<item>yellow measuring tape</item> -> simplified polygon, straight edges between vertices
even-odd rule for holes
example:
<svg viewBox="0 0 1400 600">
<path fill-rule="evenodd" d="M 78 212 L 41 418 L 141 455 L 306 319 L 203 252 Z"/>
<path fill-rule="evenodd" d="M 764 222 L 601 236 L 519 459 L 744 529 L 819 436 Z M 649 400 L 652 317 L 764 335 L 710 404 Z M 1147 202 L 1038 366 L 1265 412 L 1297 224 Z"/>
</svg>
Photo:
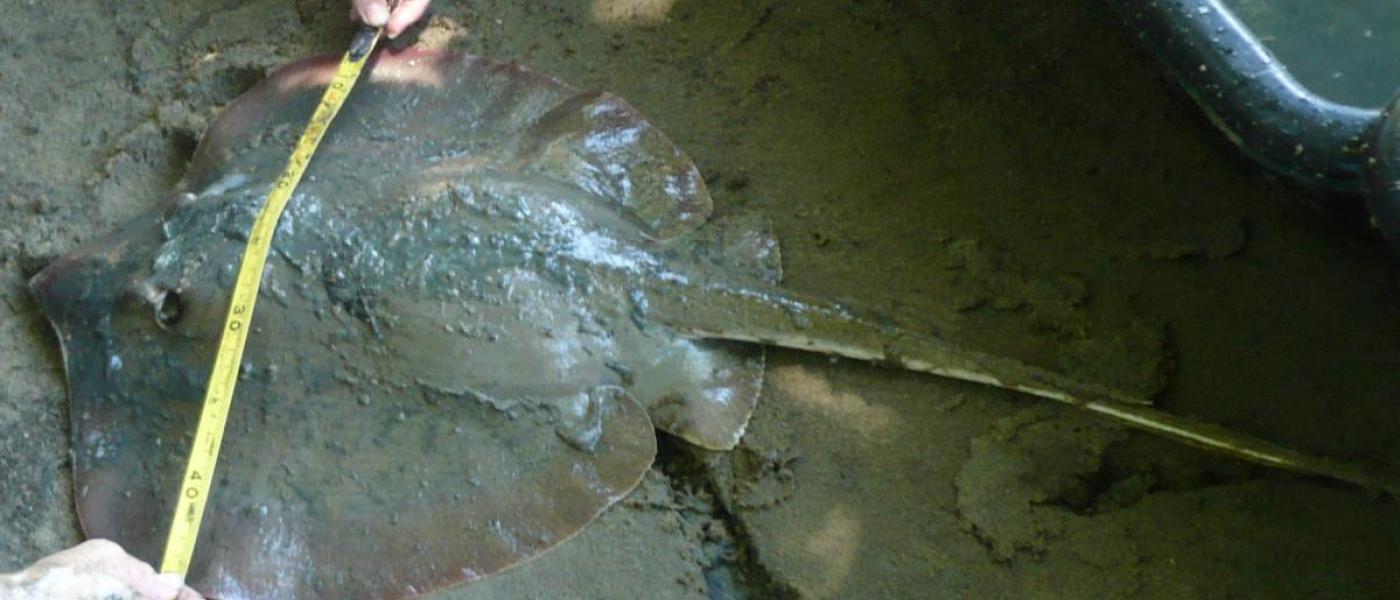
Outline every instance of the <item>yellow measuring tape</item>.
<svg viewBox="0 0 1400 600">
<path fill-rule="evenodd" d="M 360 75 L 367 58 L 379 39 L 381 29 L 364 29 L 343 57 L 335 74 L 281 174 L 275 181 L 252 227 L 241 262 L 205 395 L 199 420 L 164 551 L 160 572 L 186 575 L 193 555 L 217 460 L 266 259 L 277 223 L 333 118 L 337 114 Z"/>
</svg>

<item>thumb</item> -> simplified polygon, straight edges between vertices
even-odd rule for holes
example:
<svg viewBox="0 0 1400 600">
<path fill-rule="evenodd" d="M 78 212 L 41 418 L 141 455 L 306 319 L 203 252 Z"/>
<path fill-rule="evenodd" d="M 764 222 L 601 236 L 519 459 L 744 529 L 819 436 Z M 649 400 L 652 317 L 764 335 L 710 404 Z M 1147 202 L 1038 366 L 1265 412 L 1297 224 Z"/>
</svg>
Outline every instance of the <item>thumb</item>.
<svg viewBox="0 0 1400 600">
<path fill-rule="evenodd" d="M 161 596 L 158 596 L 163 600 L 204 600 L 203 596 L 191 588 L 184 585 L 184 580 L 182 576 L 174 573 L 163 573 L 158 575 L 157 579 L 161 588 Z"/>
<path fill-rule="evenodd" d="M 372 27 L 383 27 L 388 21 L 390 13 L 386 0 L 353 0 L 353 12 L 361 22 Z"/>
<path fill-rule="evenodd" d="M 154 577 L 149 586 L 145 586 L 148 591 L 145 592 L 154 597 L 158 597 L 168 599 L 175 598 L 184 587 L 183 582 L 183 577 L 177 574 L 171 573 L 161 573 Z"/>
</svg>

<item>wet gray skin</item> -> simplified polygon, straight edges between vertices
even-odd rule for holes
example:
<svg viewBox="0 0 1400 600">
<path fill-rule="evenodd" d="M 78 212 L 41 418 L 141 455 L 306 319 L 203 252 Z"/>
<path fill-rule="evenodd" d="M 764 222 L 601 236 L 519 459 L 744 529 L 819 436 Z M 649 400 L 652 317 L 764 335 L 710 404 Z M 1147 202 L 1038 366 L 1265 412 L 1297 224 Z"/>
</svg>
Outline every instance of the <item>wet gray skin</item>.
<svg viewBox="0 0 1400 600">
<path fill-rule="evenodd" d="M 760 342 L 870 359 L 1123 412 L 1135 399 L 1001 359 L 973 353 L 856 314 L 843 306 L 779 290 L 776 242 L 755 219 L 707 223 L 711 202 L 695 166 L 617 96 L 579 91 L 521 68 L 474 57 L 406 52 L 379 55 L 337 119 L 277 229 L 214 485 L 188 581 L 199 590 L 220 598 L 408 596 L 501 571 L 567 539 L 635 486 L 655 456 L 655 426 L 706 448 L 728 449 L 739 441 L 762 383 L 762 347 Z M 113 538 L 147 561 L 159 558 L 214 349 L 248 228 L 335 65 L 317 58 L 282 70 L 227 108 L 207 133 L 184 180 L 154 210 L 52 264 L 32 281 L 33 291 L 61 338 L 71 397 L 78 511 L 88 535 Z"/>
</svg>

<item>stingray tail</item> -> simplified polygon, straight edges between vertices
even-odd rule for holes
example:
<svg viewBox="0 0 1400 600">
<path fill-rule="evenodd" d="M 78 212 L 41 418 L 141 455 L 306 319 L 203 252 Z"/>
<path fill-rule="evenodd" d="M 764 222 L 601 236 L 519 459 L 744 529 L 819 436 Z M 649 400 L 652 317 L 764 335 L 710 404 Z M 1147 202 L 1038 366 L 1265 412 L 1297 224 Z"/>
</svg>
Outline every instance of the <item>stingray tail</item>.
<svg viewBox="0 0 1400 600">
<path fill-rule="evenodd" d="M 1013 360 L 977 352 L 929 335 L 925 335 L 858 315 L 846 306 L 822 300 L 805 298 L 785 290 L 707 286 L 701 291 L 678 285 L 673 289 L 646 294 L 650 318 L 684 333 L 707 338 L 737 340 L 879 362 L 906 369 L 1013 390 L 1084 409 L 1126 425 L 1194 446 L 1270 467 L 1347 482 L 1400 497 L 1400 480 L 1359 467 L 1301 453 L 1221 426 L 1196 421 L 1150 408 L 1150 401 L 1106 387 L 1074 381 L 1060 375 Z"/>
</svg>

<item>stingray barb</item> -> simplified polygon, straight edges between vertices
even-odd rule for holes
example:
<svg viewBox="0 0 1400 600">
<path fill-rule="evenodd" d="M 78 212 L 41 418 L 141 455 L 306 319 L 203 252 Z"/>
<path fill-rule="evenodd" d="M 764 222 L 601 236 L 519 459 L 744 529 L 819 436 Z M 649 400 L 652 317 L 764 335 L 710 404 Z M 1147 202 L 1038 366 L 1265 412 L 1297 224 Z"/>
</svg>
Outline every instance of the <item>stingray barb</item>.
<svg viewBox="0 0 1400 600">
<path fill-rule="evenodd" d="M 780 288 L 777 242 L 757 220 L 709 221 L 712 202 L 697 169 L 668 139 L 618 96 L 582 91 L 517 66 L 477 57 L 418 51 L 381 52 L 331 128 L 276 232 L 215 482 L 188 581 L 215 597 L 403 597 L 488 576 L 561 544 L 632 490 L 653 462 L 658 428 L 711 450 L 738 444 L 760 392 L 766 344 L 839 355 L 1016 390 L 1081 408 L 1125 424 L 1261 463 L 1396 492 L 1392 481 L 1148 408 L 1141 399 L 958 346 Z M 87 535 L 112 538 L 146 561 L 158 558 L 218 333 L 249 226 L 335 63 L 316 58 L 284 68 L 231 104 L 210 127 L 182 181 L 147 213 L 49 265 L 30 285 L 61 341 L 70 395 L 77 510 Z"/>
</svg>

